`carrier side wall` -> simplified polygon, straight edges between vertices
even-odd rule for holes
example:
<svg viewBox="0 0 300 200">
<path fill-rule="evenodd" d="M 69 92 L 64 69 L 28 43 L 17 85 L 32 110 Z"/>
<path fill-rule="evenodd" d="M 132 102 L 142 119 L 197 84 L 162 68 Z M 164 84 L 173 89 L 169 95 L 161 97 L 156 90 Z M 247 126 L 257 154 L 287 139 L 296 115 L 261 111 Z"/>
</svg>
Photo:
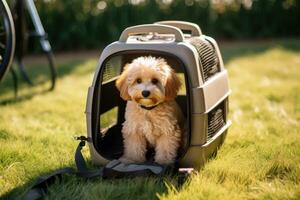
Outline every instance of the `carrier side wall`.
<svg viewBox="0 0 300 200">
<path fill-rule="evenodd" d="M 226 135 L 229 122 L 226 123 L 225 129 L 220 130 L 208 144 L 206 141 L 206 134 L 202 131 L 206 130 L 207 112 L 229 96 L 230 92 L 229 87 L 227 73 L 224 69 L 205 83 L 203 82 L 199 64 L 199 56 L 196 50 L 191 45 L 184 43 L 170 43 L 164 44 L 158 43 L 144 44 L 131 44 L 119 42 L 115 42 L 105 48 L 101 54 L 95 74 L 92 85 L 89 89 L 87 101 L 86 113 L 88 137 L 93 138 L 92 121 L 92 114 L 94 94 L 94 89 L 97 83 L 98 78 L 100 75 L 102 64 L 108 57 L 119 52 L 134 50 L 163 52 L 174 55 L 182 61 L 186 68 L 189 83 L 189 87 L 190 109 L 190 119 L 191 145 L 180 162 L 181 166 L 200 166 L 205 162 L 208 156 L 213 154 L 219 145 L 221 145 Z M 95 164 L 105 164 L 109 161 L 102 157 L 97 151 L 93 143 L 89 141 L 91 155 L 92 159 Z"/>
<path fill-rule="evenodd" d="M 95 93 L 95 87 L 99 79 L 98 78 L 101 74 L 101 68 L 106 59 L 110 56 L 123 51 L 138 50 L 145 51 L 149 50 L 150 51 L 160 52 L 173 55 L 181 60 L 185 67 L 188 79 L 189 83 L 186 87 L 198 87 L 201 81 L 201 75 L 199 70 L 198 55 L 196 51 L 187 44 L 183 43 L 154 44 L 140 45 L 142 44 L 130 44 L 119 42 L 115 42 L 108 46 L 104 49 L 99 60 L 95 75 L 93 81 L 92 85 L 89 89 L 87 101 L 86 112 L 87 125 L 88 137 L 92 140 L 93 134 L 92 113 L 93 107 L 93 101 Z M 104 164 L 108 162 L 108 160 L 102 157 L 97 151 L 95 146 L 93 142 L 89 142 L 91 154 L 92 159 L 95 164 Z M 191 93 L 191 88 L 189 90 Z"/>
</svg>

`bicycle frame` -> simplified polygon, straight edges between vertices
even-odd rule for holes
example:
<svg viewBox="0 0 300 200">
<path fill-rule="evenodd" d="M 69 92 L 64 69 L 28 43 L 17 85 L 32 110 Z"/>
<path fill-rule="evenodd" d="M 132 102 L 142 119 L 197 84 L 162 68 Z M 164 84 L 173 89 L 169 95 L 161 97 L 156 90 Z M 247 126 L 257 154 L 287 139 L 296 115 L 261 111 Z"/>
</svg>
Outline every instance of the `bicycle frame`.
<svg viewBox="0 0 300 200">
<path fill-rule="evenodd" d="M 56 70 L 54 65 L 52 49 L 50 44 L 47 38 L 47 33 L 46 33 L 42 24 L 35 5 L 33 0 L 16 0 L 15 11 L 17 12 L 15 13 L 17 17 L 15 21 L 17 33 L 17 42 L 18 40 L 17 46 L 20 46 L 16 50 L 16 59 L 20 70 L 23 77 L 28 84 L 33 85 L 33 84 L 28 75 L 23 64 L 23 59 L 25 55 L 27 45 L 26 43 L 28 35 L 32 37 L 36 37 L 38 38 L 43 51 L 46 55 L 49 65 L 51 76 L 51 86 L 49 90 L 53 90 L 55 86 L 56 76 Z M 32 22 L 34 26 L 34 34 L 28 34 L 27 31 L 25 11 L 28 12 Z"/>
</svg>

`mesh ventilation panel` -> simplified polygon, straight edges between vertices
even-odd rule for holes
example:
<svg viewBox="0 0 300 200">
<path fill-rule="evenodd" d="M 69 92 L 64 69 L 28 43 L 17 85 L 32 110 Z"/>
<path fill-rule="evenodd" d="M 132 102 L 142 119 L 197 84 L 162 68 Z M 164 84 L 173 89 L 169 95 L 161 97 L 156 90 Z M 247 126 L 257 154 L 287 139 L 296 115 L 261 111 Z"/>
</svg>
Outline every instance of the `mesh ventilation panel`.
<svg viewBox="0 0 300 200">
<path fill-rule="evenodd" d="M 122 59 L 121 58 L 120 56 L 116 56 L 116 57 L 111 58 L 105 65 L 103 72 L 103 74 L 102 83 L 110 80 L 117 77 L 120 73 L 122 65 L 121 64 Z"/>
<path fill-rule="evenodd" d="M 207 81 L 208 79 L 219 71 L 219 61 L 217 55 L 213 46 L 209 41 L 203 39 L 197 38 L 193 38 L 189 40 L 190 44 L 192 44 L 196 49 L 198 53 L 200 58 L 200 62 L 202 66 L 202 71 L 204 80 Z"/>
<path fill-rule="evenodd" d="M 208 140 L 212 138 L 225 124 L 225 116 L 224 103 L 226 102 L 223 102 L 220 104 L 211 111 L 208 114 L 207 139 Z"/>
</svg>

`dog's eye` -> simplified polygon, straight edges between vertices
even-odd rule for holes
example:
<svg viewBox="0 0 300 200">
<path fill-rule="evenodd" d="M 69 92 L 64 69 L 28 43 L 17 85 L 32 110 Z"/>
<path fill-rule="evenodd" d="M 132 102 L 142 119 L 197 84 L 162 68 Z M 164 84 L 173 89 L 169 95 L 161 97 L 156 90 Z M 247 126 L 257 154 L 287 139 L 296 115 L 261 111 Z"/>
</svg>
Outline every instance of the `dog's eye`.
<svg viewBox="0 0 300 200">
<path fill-rule="evenodd" d="M 157 84 L 158 83 L 158 79 L 154 78 L 151 80 L 152 84 Z"/>
<path fill-rule="evenodd" d="M 142 81 L 139 77 L 137 80 L 136 78 L 136 82 L 139 84 L 143 82 Z"/>
</svg>

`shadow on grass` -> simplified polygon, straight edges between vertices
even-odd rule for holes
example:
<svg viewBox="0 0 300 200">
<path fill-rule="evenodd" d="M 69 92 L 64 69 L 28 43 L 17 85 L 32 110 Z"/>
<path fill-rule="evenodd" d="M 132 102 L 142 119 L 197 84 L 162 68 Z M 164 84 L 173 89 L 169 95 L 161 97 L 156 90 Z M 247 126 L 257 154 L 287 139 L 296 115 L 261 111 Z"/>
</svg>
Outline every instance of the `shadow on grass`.
<svg viewBox="0 0 300 200">
<path fill-rule="evenodd" d="M 230 42 L 220 43 L 220 48 L 223 59 L 225 64 L 229 63 L 232 60 L 236 58 L 257 55 L 261 54 L 271 49 L 276 48 L 284 49 L 288 51 L 296 52 L 300 51 L 300 39 L 283 39 L 279 40 L 275 40 L 257 41 L 248 41 L 234 42 Z"/>
<path fill-rule="evenodd" d="M 32 65 L 34 66 L 29 66 L 26 70 L 33 85 L 29 85 L 24 79 L 18 69 L 16 74 L 18 79 L 17 81 L 18 87 L 18 93 L 17 97 L 15 97 L 13 77 L 12 77 L 11 73 L 7 74 L 4 80 L 0 85 L 0 105 L 12 104 L 28 100 L 37 95 L 41 95 L 53 91 L 50 88 L 50 72 L 48 67 L 41 65 Z M 57 80 L 72 73 L 74 74 L 74 70 L 79 75 L 90 73 L 94 70 L 90 67 L 86 67 L 85 69 L 78 69 L 87 61 L 81 60 L 83 61 L 73 61 L 69 63 L 59 65 L 57 68 Z M 16 68 L 15 64 L 13 68 Z"/>
<path fill-rule="evenodd" d="M 98 178 L 90 179 L 84 179 L 75 175 L 65 174 L 60 178 L 56 178 L 52 185 L 51 184 L 46 195 L 46 199 L 66 199 L 79 200 L 89 199 L 93 200 L 100 199 L 123 199 L 121 198 L 130 199 L 157 199 L 157 194 L 162 194 L 167 192 L 168 188 L 167 184 L 177 185 L 173 183 L 173 177 L 167 176 L 163 178 L 159 177 L 139 177 L 133 178 L 111 179 L 113 178 L 107 179 Z M 34 178 L 21 186 L 17 187 L 3 195 L 1 199 L 5 200 L 16 199 L 22 199 L 32 185 L 34 185 L 36 178 Z M 176 188 L 180 191 L 180 186 Z"/>
</svg>

